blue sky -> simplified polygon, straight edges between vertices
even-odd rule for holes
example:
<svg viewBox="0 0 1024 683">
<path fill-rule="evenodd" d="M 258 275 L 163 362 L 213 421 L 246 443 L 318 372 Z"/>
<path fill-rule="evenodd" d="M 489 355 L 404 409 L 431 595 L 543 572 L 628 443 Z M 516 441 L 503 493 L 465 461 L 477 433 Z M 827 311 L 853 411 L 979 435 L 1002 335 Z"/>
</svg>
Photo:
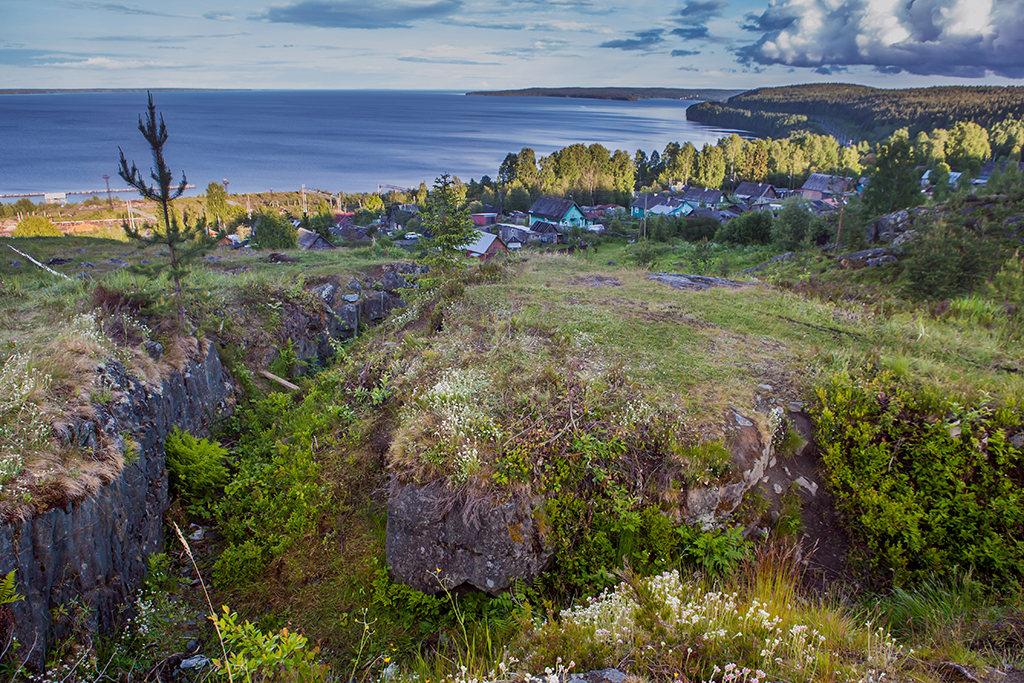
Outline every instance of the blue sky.
<svg viewBox="0 0 1024 683">
<path fill-rule="evenodd" d="M 284 0 L 275 2 L 223 0 L 180 0 L 176 2 L 77 0 L 0 0 L 0 88 L 204 87 L 217 88 L 376 88 L 463 90 L 571 86 L 622 86 L 743 88 L 823 81 L 853 82 L 884 87 L 911 87 L 941 84 L 1024 84 L 1024 11 L 1024 0 L 411 0 Z"/>
</svg>

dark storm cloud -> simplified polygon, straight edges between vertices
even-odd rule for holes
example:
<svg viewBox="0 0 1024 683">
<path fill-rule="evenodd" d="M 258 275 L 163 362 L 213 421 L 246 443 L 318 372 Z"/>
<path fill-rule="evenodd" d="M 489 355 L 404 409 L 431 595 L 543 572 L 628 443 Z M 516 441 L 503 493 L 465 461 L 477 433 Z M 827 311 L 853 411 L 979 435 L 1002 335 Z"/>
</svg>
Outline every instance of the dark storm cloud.
<svg viewBox="0 0 1024 683">
<path fill-rule="evenodd" d="M 654 48 L 664 42 L 661 29 L 655 29 L 646 31 L 634 32 L 634 38 L 607 41 L 597 46 L 603 48 L 610 48 L 631 51 L 646 51 Z"/>
<path fill-rule="evenodd" d="M 832 71 L 839 67 L 858 65 L 872 66 L 879 72 L 978 78 L 991 74 L 1012 78 L 1024 78 L 1024 0 L 915 0 L 895 4 L 884 12 L 869 0 L 847 0 L 838 5 L 828 0 L 778 0 L 760 17 L 748 16 L 744 28 L 764 32 L 758 41 L 737 50 L 738 60 L 744 64 L 778 65 Z"/>
<path fill-rule="evenodd" d="M 382 29 L 389 28 L 410 28 L 415 21 L 427 19 L 438 19 L 450 16 L 462 7 L 462 0 L 437 0 L 430 2 L 407 2 L 399 0 L 369 3 L 364 0 L 303 0 L 286 6 L 271 7 L 249 18 L 276 23 L 285 23 L 326 28 Z"/>
<path fill-rule="evenodd" d="M 677 28 L 671 31 L 671 35 L 681 37 L 687 40 L 691 40 L 710 39 L 709 29 L 705 26 L 695 26 L 697 27 L 683 28 Z"/>
<path fill-rule="evenodd" d="M 677 21 L 682 24 L 687 25 L 703 25 L 712 18 L 721 17 L 723 9 L 727 7 L 728 3 L 723 0 L 688 0 L 685 6 L 679 11 Z"/>
</svg>

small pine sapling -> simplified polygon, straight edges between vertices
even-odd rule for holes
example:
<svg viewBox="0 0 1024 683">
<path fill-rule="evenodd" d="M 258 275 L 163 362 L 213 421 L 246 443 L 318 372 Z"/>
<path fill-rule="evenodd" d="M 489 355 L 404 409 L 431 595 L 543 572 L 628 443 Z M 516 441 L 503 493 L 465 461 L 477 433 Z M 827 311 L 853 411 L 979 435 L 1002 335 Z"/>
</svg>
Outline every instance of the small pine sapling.
<svg viewBox="0 0 1024 683">
<path fill-rule="evenodd" d="M 144 198 L 158 202 L 164 225 L 148 226 L 140 229 L 126 223 L 123 227 L 128 238 L 145 246 L 158 245 L 167 249 L 170 262 L 165 265 L 153 265 L 136 269 L 155 280 L 165 270 L 173 283 L 173 292 L 177 303 L 179 323 L 184 326 L 185 312 L 182 296 L 181 280 L 187 275 L 190 262 L 208 251 L 223 236 L 219 233 L 211 236 L 207 228 L 205 218 L 197 220 L 190 227 L 186 216 L 180 222 L 170 207 L 173 201 L 182 195 L 187 186 L 186 178 L 183 172 L 180 184 L 172 188 L 173 174 L 165 162 L 163 148 L 169 136 L 161 114 L 158 125 L 154 102 L 150 92 L 148 99 L 148 113 L 144 121 L 141 115 L 138 127 L 149 145 L 153 156 L 153 167 L 149 173 L 155 184 L 148 184 L 133 161 L 130 167 L 123 152 L 119 146 L 119 175 Z"/>
</svg>

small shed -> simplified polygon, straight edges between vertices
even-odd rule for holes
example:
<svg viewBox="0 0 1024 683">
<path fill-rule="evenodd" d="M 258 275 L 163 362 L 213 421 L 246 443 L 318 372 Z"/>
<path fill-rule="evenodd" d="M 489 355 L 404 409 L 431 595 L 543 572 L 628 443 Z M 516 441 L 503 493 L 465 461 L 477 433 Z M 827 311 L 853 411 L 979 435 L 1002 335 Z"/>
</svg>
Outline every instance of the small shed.
<svg viewBox="0 0 1024 683">
<path fill-rule="evenodd" d="M 508 254 L 508 249 L 504 242 L 496 235 L 477 230 L 476 233 L 477 236 L 475 241 L 465 247 L 465 252 L 466 256 L 483 260 L 488 260 L 499 254 Z"/>
<path fill-rule="evenodd" d="M 297 236 L 298 246 L 301 250 L 330 250 L 335 248 L 331 243 L 318 233 L 299 227 Z"/>
</svg>

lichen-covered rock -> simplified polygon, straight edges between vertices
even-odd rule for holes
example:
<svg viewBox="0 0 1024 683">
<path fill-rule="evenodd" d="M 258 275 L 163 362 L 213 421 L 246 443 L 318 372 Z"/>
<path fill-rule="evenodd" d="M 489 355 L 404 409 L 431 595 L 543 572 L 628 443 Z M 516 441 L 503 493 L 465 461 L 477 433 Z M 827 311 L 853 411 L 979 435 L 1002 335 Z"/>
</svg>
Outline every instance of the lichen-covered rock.
<svg viewBox="0 0 1024 683">
<path fill-rule="evenodd" d="M 554 551 L 548 539 L 538 501 L 528 502 L 495 498 L 473 499 L 447 491 L 442 481 L 424 485 L 395 483 L 389 499 L 385 549 L 387 562 L 395 580 L 429 594 L 468 585 L 493 595 L 506 591 L 516 579 L 532 580 L 548 567 L 554 558 Z"/>
</svg>

